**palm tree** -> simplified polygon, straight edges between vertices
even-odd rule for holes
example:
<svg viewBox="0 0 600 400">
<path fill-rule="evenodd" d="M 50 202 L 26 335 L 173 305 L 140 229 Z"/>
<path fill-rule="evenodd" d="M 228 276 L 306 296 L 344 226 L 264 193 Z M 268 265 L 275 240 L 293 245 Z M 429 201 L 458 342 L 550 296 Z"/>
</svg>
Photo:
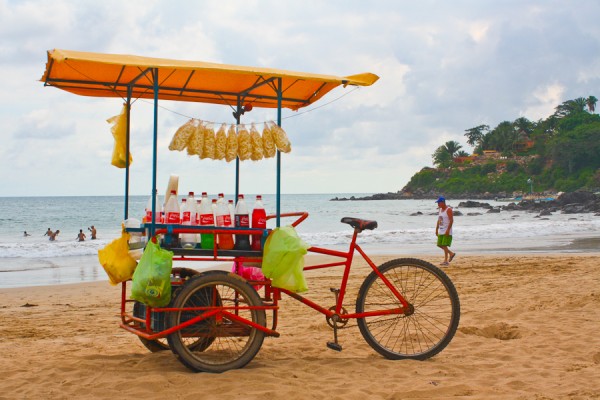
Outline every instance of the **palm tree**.
<svg viewBox="0 0 600 400">
<path fill-rule="evenodd" d="M 445 151 L 449 154 L 451 158 L 454 158 L 456 154 L 462 147 L 458 142 L 454 141 L 448 141 L 441 147 L 445 148 Z"/>
<path fill-rule="evenodd" d="M 589 96 L 586 100 L 588 110 L 592 113 L 594 113 L 595 109 L 595 106 L 597 102 L 597 98 L 593 96 Z"/>
<path fill-rule="evenodd" d="M 520 117 L 513 122 L 513 125 L 517 132 L 523 136 L 523 135 L 527 137 L 532 133 L 535 128 L 535 123 L 531 121 L 524 117 Z"/>
<path fill-rule="evenodd" d="M 560 105 L 555 108 L 554 116 L 561 118 L 574 114 L 585 111 L 587 104 L 587 100 L 583 98 L 577 98 L 577 99 L 565 101 Z"/>
</svg>

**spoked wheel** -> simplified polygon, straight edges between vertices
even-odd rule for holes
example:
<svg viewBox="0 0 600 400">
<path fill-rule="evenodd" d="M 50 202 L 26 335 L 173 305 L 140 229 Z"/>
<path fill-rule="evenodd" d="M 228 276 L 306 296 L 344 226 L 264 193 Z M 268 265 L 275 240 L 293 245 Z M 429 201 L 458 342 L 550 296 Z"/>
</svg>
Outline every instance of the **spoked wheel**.
<svg viewBox="0 0 600 400">
<path fill-rule="evenodd" d="M 154 340 L 149 340 L 142 337 L 138 337 L 140 341 L 146 348 L 152 352 L 164 351 L 169 349 L 167 338 L 162 338 Z M 178 279 L 184 281 L 200 273 L 195 270 L 187 268 L 179 268 L 177 267 L 172 269 L 172 274 Z M 145 305 L 135 300 L 133 308 L 133 315 L 139 318 L 145 318 L 146 312 Z M 156 313 L 154 317 L 157 321 L 155 323 L 156 326 L 153 326 L 153 330 L 157 331 L 165 329 L 165 324 L 164 322 L 166 313 Z M 179 285 L 173 285 L 172 289 L 170 306 L 171 306 L 181 286 Z M 141 327 L 145 327 L 144 323 Z"/>
<path fill-rule="evenodd" d="M 401 314 L 393 314 L 367 317 L 358 319 L 358 325 L 361 333 L 370 346 L 385 357 L 391 359 L 410 359 L 423 360 L 433 356 L 445 348 L 453 337 L 458 327 L 460 315 L 460 306 L 457 292 L 452 282 L 444 272 L 432 264 L 422 260 L 406 258 L 389 261 L 378 267 L 380 271 L 410 304 L 408 312 Z M 376 273 L 372 272 L 364 281 L 359 291 L 356 307 L 356 313 L 379 311 L 399 308 L 401 304 Z"/>
<path fill-rule="evenodd" d="M 183 364 L 194 371 L 219 372 L 242 367 L 252 360 L 259 350 L 263 342 L 265 333 L 243 322 L 248 321 L 266 327 L 266 317 L 264 309 L 256 309 L 251 307 L 262 306 L 262 301 L 258 294 L 244 279 L 222 271 L 211 271 L 191 279 L 181 288 L 172 307 L 186 309 L 168 314 L 168 326 L 173 327 L 183 324 L 204 314 L 210 315 L 169 335 L 168 340 L 169 346 Z M 190 343 L 197 343 L 193 347 Z"/>
</svg>

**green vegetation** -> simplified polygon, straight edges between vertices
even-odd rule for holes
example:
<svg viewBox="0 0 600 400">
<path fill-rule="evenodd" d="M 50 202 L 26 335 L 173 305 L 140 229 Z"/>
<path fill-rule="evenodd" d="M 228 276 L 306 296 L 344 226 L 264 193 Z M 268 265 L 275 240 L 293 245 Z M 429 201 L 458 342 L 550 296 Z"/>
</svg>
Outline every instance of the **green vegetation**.
<svg viewBox="0 0 600 400">
<path fill-rule="evenodd" d="M 532 187 L 534 192 L 553 191 L 573 191 L 579 189 L 598 191 L 600 187 L 600 116 L 594 113 L 597 100 L 594 96 L 566 101 L 557 107 L 552 115 L 536 122 L 521 117 L 512 122 L 505 120 L 492 129 L 487 125 L 481 125 L 465 130 L 466 141 L 474 149 L 471 157 L 457 141 L 450 141 L 437 148 L 432 155 L 434 168 L 426 167 L 413 176 L 403 192 L 433 192 L 451 194 L 472 193 L 529 192 Z"/>
</svg>

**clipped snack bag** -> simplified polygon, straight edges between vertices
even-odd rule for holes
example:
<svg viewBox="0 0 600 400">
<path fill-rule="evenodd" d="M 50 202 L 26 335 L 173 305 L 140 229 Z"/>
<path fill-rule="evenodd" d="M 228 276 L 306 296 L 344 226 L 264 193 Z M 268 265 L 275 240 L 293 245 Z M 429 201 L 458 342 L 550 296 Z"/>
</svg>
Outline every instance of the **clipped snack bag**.
<svg viewBox="0 0 600 400">
<path fill-rule="evenodd" d="M 247 160 L 251 158 L 252 152 L 251 144 L 250 135 L 248 131 L 244 125 L 239 125 L 238 132 L 238 156 L 241 161 Z"/>
<path fill-rule="evenodd" d="M 156 307 L 162 307 L 169 304 L 171 297 L 171 286 L 170 277 L 172 270 L 172 264 L 173 252 L 161 248 L 159 244 L 150 240 L 147 245 L 132 278 L 131 298 L 149 306 Z"/>
<path fill-rule="evenodd" d="M 235 125 L 232 124 L 229 128 L 227 133 L 226 152 L 225 158 L 227 162 L 234 160 L 237 156 L 238 144 L 238 140 L 235 128 Z"/>
<path fill-rule="evenodd" d="M 194 129 L 189 139 L 187 146 L 187 151 L 189 155 L 196 155 L 201 157 L 203 153 L 204 143 L 204 132 L 202 126 L 203 125 L 199 123 L 194 125 Z"/>
<path fill-rule="evenodd" d="M 178 129 L 174 135 L 168 148 L 172 151 L 182 151 L 188 144 L 189 139 L 196 128 L 196 121 L 193 119 L 191 119 L 188 121 Z"/>
<path fill-rule="evenodd" d="M 137 262 L 133 259 L 129 253 L 129 247 L 128 242 L 131 235 L 123 230 L 121 237 L 112 241 L 102 249 L 98 250 L 98 258 L 100 263 L 109 277 L 109 281 L 111 285 L 117 285 L 117 284 L 131 279 L 136 268 Z"/>
<path fill-rule="evenodd" d="M 112 156 L 111 164 L 119 168 L 126 168 L 126 156 L 127 150 L 126 146 L 127 124 L 127 106 L 125 103 L 120 114 L 107 119 L 108 123 L 114 125 L 110 128 L 115 141 Z M 129 164 L 133 163 L 131 153 L 129 155 Z"/>
<path fill-rule="evenodd" d="M 254 123 L 251 124 L 250 135 L 251 147 L 252 149 L 251 158 L 253 161 L 257 161 L 263 159 L 264 157 L 263 145 L 261 137 Z"/>
<path fill-rule="evenodd" d="M 280 151 L 288 154 L 291 150 L 291 144 L 285 131 L 279 126 L 275 122 L 271 122 L 271 130 L 275 144 Z"/>
<path fill-rule="evenodd" d="M 265 158 L 273 158 L 276 154 L 276 147 L 273 139 L 272 132 L 268 124 L 264 123 L 262 135 L 263 151 Z"/>
<path fill-rule="evenodd" d="M 203 154 L 199 157 L 203 159 L 206 158 L 214 159 L 215 155 L 215 133 L 213 127 L 209 127 L 205 124 L 203 124 L 204 142 Z"/>
<path fill-rule="evenodd" d="M 215 134 L 215 152 L 214 159 L 219 160 L 225 159 L 226 154 L 227 144 L 226 124 L 222 124 Z"/>
</svg>

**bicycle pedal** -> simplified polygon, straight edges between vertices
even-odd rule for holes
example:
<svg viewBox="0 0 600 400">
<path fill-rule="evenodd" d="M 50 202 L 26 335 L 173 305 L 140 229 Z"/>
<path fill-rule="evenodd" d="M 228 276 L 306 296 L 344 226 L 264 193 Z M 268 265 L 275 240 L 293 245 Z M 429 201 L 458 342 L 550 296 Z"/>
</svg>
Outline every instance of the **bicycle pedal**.
<svg viewBox="0 0 600 400">
<path fill-rule="evenodd" d="M 341 352 L 342 351 L 342 347 L 340 344 L 333 342 L 327 342 L 327 347 L 335 351 Z"/>
</svg>

